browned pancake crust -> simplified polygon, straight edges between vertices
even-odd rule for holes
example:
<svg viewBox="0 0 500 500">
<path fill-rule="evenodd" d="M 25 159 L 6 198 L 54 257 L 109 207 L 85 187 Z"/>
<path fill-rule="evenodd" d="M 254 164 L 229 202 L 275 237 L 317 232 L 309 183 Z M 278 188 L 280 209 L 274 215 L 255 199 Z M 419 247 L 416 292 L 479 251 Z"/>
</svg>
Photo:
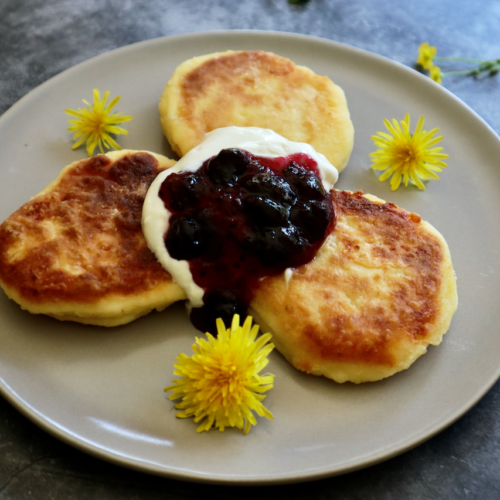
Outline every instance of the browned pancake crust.
<svg viewBox="0 0 500 500">
<path fill-rule="evenodd" d="M 232 126 L 269 128 L 293 141 L 309 143 L 322 154 L 340 171 L 346 166 L 353 146 L 353 129 L 343 91 L 325 76 L 319 76 L 306 67 L 296 65 L 290 60 L 272 53 L 257 50 L 236 52 L 217 53 L 188 60 L 178 68 L 165 88 L 159 105 L 163 130 L 174 151 L 181 156 L 200 143 L 206 133 L 218 128 Z"/>
<path fill-rule="evenodd" d="M 0 282 L 8 294 L 29 310 L 44 312 L 65 319 L 69 312 L 59 306 L 72 303 L 84 306 L 83 321 L 102 325 L 101 321 L 85 321 L 85 317 L 94 316 L 93 305 L 101 306 L 104 301 L 118 301 L 146 295 L 157 289 L 172 289 L 182 298 L 182 291 L 176 292 L 171 276 L 165 271 L 148 248 L 142 232 L 141 215 L 144 197 L 152 181 L 161 170 L 157 159 L 151 154 L 140 152 L 128 154 L 114 161 L 107 156 L 102 155 L 78 162 L 67 169 L 53 188 L 48 187 L 31 201 L 24 205 L 0 226 Z M 104 316 L 113 314 L 103 311 Z"/>
<path fill-rule="evenodd" d="M 337 226 L 314 261 L 296 270 L 287 288 L 283 278 L 269 278 L 261 282 L 252 305 L 257 317 L 272 329 L 276 345 L 294 366 L 309 373 L 322 374 L 341 382 L 348 380 L 359 382 L 383 378 L 408 367 L 417 357 L 424 353 L 428 344 L 438 344 L 448 328 L 457 303 L 455 279 L 447 246 L 440 234 L 417 215 L 406 211 L 391 203 L 383 203 L 370 200 L 361 193 L 332 190 L 332 199 L 337 218 Z"/>
</svg>

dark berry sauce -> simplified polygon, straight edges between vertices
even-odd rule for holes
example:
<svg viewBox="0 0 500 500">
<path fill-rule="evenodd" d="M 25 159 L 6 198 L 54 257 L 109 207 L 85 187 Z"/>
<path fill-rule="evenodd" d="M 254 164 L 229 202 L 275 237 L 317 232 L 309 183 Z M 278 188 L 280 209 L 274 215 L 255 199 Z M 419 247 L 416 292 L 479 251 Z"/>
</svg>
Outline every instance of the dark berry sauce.
<svg viewBox="0 0 500 500">
<path fill-rule="evenodd" d="M 215 333 L 215 319 L 221 317 L 227 326 L 235 313 L 245 317 L 255 286 L 261 278 L 280 274 L 287 268 L 300 266 L 312 260 L 328 235 L 334 230 L 335 216 L 330 197 L 321 183 L 316 162 L 306 154 L 300 153 L 278 158 L 263 158 L 238 149 L 224 149 L 216 156 L 209 159 L 195 172 L 173 173 L 166 178 L 158 193 L 171 215 L 165 239 L 166 248 L 172 257 L 179 260 L 188 260 L 194 281 L 204 290 L 204 306 L 191 310 L 191 320 L 196 329 Z"/>
</svg>

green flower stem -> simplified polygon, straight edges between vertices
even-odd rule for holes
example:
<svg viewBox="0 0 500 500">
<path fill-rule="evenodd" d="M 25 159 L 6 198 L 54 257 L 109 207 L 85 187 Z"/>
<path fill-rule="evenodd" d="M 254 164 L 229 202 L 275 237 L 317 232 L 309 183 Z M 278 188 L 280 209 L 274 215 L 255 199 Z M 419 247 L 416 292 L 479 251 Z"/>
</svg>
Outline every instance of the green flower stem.
<svg viewBox="0 0 500 500">
<path fill-rule="evenodd" d="M 500 64 L 498 64 L 494 66 L 489 70 L 490 75 L 494 75 L 498 73 L 500 70 Z"/>
<path fill-rule="evenodd" d="M 432 58 L 435 60 L 450 61 L 456 61 L 465 62 L 478 63 L 480 64 L 485 62 L 485 61 L 478 59 L 463 58 L 447 57 L 436 57 Z"/>
<path fill-rule="evenodd" d="M 435 60 L 447 61 L 451 61 L 468 62 L 478 64 L 478 70 L 481 71 L 487 70 L 500 64 L 500 59 L 486 61 L 477 59 L 458 58 L 446 57 L 434 57 Z"/>
<path fill-rule="evenodd" d="M 492 76 L 498 73 L 500 69 L 500 64 L 496 63 L 498 64 L 489 64 L 479 68 L 475 70 L 471 70 L 469 74 L 477 76 L 487 74 L 490 76 Z"/>
<path fill-rule="evenodd" d="M 481 64 L 480 63 L 479 69 L 481 70 L 485 70 L 490 69 L 500 63 L 500 59 L 496 60 L 488 61 L 486 61 Z"/>
<path fill-rule="evenodd" d="M 418 57 L 416 63 L 415 68 L 423 73 L 428 75 L 436 82 L 441 83 L 442 78 L 451 75 L 460 75 L 477 77 L 494 76 L 500 72 L 500 58 L 487 61 L 475 58 L 447 57 L 434 56 L 437 52 L 436 47 L 430 46 L 428 42 L 420 44 L 418 51 Z M 467 69 L 452 71 L 448 71 L 444 72 L 439 66 L 435 66 L 433 61 L 444 63 L 445 68 L 453 69 L 465 65 L 455 64 L 452 63 L 462 63 L 475 65 Z"/>
<path fill-rule="evenodd" d="M 442 77 L 452 75 L 458 75 L 477 76 L 488 73 L 490 75 L 494 75 L 500 71 L 500 63 L 495 63 L 497 64 L 493 64 L 485 66 L 470 70 L 453 71 L 440 73 Z"/>
<path fill-rule="evenodd" d="M 445 77 L 451 75 L 468 75 L 479 74 L 478 70 L 474 69 L 475 70 L 465 70 L 457 71 L 443 72 L 441 73 L 441 77 Z"/>
</svg>

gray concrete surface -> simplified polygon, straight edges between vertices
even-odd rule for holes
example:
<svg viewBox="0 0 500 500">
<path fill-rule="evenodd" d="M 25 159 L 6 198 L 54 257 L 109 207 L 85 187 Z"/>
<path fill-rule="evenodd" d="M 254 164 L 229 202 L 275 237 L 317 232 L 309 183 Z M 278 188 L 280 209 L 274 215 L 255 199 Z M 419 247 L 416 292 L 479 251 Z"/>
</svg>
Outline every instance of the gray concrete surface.
<svg viewBox="0 0 500 500">
<path fill-rule="evenodd" d="M 284 31 L 314 35 L 356 46 L 388 57 L 407 65 L 413 65 L 419 43 L 428 41 L 437 46 L 443 55 L 489 59 L 500 57 L 500 1 L 469 2 L 462 0 L 422 0 L 418 2 L 400 2 L 396 0 L 313 0 L 303 5 L 291 5 L 285 0 L 215 0 L 202 2 L 191 0 L 0 0 L 0 114 L 5 111 L 25 94 L 61 71 L 98 54 L 142 40 L 182 33 L 221 29 L 255 29 Z M 120 468 L 86 455 L 48 435 L 22 416 L 5 401 L 0 398 L 0 499 L 45 499 L 49 500 L 98 499 L 190 499 L 195 498 L 240 499 L 375 500 L 473 499 L 494 500 L 500 499 L 500 386 L 498 382 L 477 405 L 451 427 L 413 450 L 376 466 L 343 476 L 290 486 L 243 488 L 200 485 L 154 477 Z M 496 132 L 500 132 L 500 80 L 498 76 L 480 80 L 458 77 L 445 79 L 444 85 L 485 119 Z"/>
</svg>

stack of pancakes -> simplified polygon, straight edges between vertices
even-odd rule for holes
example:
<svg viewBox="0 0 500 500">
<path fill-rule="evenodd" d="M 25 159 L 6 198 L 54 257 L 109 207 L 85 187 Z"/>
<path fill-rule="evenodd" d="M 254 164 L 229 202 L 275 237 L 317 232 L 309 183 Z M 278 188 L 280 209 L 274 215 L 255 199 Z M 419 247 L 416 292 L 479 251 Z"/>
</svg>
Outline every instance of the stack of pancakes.
<svg viewBox="0 0 500 500">
<path fill-rule="evenodd" d="M 325 376 L 342 383 L 380 380 L 410 366 L 432 344 L 439 344 L 457 307 L 456 284 L 448 247 L 442 235 L 418 216 L 362 192 L 331 191 L 338 224 L 312 262 L 295 270 L 288 282 L 283 275 L 261 281 L 250 307 L 256 319 L 270 329 L 277 347 L 293 366 L 308 373 Z M 119 151 L 76 162 L 63 169 L 58 178 L 0 225 L 0 284 L 8 296 L 30 312 L 93 325 L 113 326 L 127 323 L 153 310 L 160 310 L 187 296 L 149 251 L 141 229 L 142 202 L 149 186 L 158 173 L 176 162 L 151 152 Z M 173 149 L 181 156 L 201 142 L 205 133 L 219 127 L 234 125 L 270 128 L 293 141 L 310 143 L 341 171 L 345 167 L 352 149 L 353 129 L 343 91 L 329 80 L 276 55 L 260 51 L 214 53 L 186 61 L 175 72 L 165 88 L 160 103 L 161 124 Z"/>
</svg>

